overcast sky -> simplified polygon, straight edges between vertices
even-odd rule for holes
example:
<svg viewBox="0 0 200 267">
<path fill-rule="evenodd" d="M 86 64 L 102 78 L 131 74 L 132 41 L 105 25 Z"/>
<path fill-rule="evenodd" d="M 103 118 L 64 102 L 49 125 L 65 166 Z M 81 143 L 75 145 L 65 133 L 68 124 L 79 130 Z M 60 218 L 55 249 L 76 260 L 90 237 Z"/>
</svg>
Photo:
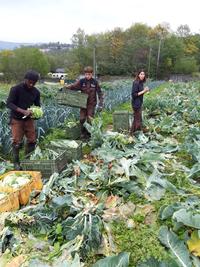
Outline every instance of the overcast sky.
<svg viewBox="0 0 200 267">
<path fill-rule="evenodd" d="M 84 30 L 86 34 L 97 33 L 104 32 L 119 27 L 126 29 L 136 22 L 141 22 L 153 27 L 159 23 L 168 22 L 172 30 L 176 30 L 179 25 L 184 24 L 188 24 L 192 32 L 200 33 L 200 0 L 121 0 L 0 0 L 0 40 L 18 42 L 58 42 L 70 43 L 72 35 L 80 28 Z"/>
</svg>

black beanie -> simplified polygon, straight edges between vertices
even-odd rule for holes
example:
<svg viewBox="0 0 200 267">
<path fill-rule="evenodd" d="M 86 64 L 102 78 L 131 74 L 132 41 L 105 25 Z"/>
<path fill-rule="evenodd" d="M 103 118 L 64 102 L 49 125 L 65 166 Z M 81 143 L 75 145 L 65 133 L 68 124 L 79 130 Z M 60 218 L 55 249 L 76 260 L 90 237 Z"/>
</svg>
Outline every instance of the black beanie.
<svg viewBox="0 0 200 267">
<path fill-rule="evenodd" d="M 35 71 L 34 70 L 31 70 L 27 71 L 24 77 L 24 79 L 26 79 L 37 82 L 39 78 L 39 74 Z"/>
</svg>

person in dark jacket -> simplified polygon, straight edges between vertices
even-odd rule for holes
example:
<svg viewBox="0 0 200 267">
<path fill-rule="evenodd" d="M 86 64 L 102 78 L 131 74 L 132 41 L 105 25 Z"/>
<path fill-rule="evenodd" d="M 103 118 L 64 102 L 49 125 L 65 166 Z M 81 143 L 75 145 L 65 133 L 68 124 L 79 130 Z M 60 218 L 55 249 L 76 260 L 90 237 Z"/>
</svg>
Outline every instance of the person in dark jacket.
<svg viewBox="0 0 200 267">
<path fill-rule="evenodd" d="M 92 67 L 89 66 L 84 68 L 84 71 L 85 77 L 79 80 L 73 84 L 65 86 L 65 88 L 73 90 L 81 90 L 82 93 L 84 93 L 88 94 L 87 104 L 87 108 L 81 108 L 80 111 L 80 116 L 81 134 L 82 138 L 88 138 L 89 134 L 83 124 L 87 120 L 89 123 L 93 117 L 95 112 L 95 108 L 97 104 L 97 95 L 99 100 L 98 107 L 98 111 L 102 111 L 103 107 L 103 93 L 101 89 L 97 80 L 93 78 L 93 71 Z"/>
<path fill-rule="evenodd" d="M 22 141 L 24 136 L 26 137 L 27 141 L 25 149 L 25 155 L 33 151 L 35 147 L 36 141 L 36 136 L 34 120 L 31 117 L 31 111 L 27 109 L 33 105 L 40 106 L 40 93 L 35 85 L 39 78 L 39 74 L 31 69 L 25 74 L 24 78 L 24 82 L 21 83 L 11 88 L 7 101 L 7 107 L 11 110 L 10 115 L 10 123 L 12 135 L 13 158 L 14 166 L 15 170 L 19 170 L 21 169 L 19 156 L 19 152 Z"/>
<path fill-rule="evenodd" d="M 142 129 L 142 113 L 143 95 L 148 92 L 149 92 L 149 88 L 147 87 L 144 88 L 144 84 L 146 81 L 145 72 L 143 71 L 139 71 L 136 76 L 132 86 L 132 103 L 133 113 L 134 117 L 133 122 L 131 129 L 131 134 L 132 134 L 137 131 L 141 131 Z"/>
</svg>

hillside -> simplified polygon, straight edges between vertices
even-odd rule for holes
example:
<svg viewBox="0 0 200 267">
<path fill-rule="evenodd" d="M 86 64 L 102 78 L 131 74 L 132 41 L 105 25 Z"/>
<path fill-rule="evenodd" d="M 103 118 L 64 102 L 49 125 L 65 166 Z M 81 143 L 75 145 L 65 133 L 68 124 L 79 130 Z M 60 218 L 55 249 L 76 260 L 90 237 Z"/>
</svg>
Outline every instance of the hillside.
<svg viewBox="0 0 200 267">
<path fill-rule="evenodd" d="M 18 43 L 14 42 L 0 41 L 0 50 L 10 49 L 8 50 L 10 50 L 23 46 L 32 45 L 29 43 Z"/>
</svg>

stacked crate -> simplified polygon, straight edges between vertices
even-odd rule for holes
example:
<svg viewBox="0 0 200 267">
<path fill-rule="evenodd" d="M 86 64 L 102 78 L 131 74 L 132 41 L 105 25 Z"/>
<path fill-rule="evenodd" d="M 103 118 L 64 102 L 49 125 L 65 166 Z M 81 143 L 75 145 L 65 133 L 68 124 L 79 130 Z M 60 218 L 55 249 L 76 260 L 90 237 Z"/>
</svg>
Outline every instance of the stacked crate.
<svg viewBox="0 0 200 267">
<path fill-rule="evenodd" d="M 120 111 L 115 111 L 113 114 L 113 127 L 114 131 L 121 132 L 129 132 L 132 124 L 133 116 L 131 112 L 123 110 L 118 110 Z"/>
</svg>

